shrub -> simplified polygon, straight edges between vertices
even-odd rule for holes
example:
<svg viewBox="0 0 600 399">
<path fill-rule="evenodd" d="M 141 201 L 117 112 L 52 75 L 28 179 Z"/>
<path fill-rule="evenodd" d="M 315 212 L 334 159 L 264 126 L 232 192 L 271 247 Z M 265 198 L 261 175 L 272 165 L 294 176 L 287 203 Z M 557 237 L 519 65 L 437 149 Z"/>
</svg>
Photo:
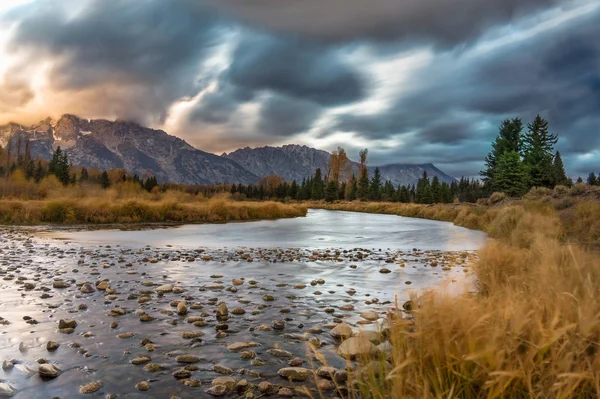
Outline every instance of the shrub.
<svg viewBox="0 0 600 399">
<path fill-rule="evenodd" d="M 523 197 L 525 198 L 532 199 L 536 199 L 544 197 L 549 196 L 552 194 L 552 190 L 548 188 L 544 187 L 534 187 Z"/>
<path fill-rule="evenodd" d="M 505 193 L 501 192 L 493 192 L 489 199 L 489 202 L 493 205 L 503 202 L 507 199 L 507 195 Z"/>
<path fill-rule="evenodd" d="M 588 190 L 589 186 L 588 186 L 584 183 L 576 183 L 570 190 L 569 194 L 573 196 L 576 196 L 585 194 Z"/>
<path fill-rule="evenodd" d="M 556 185 L 554 189 L 552 195 L 553 197 L 558 198 L 567 195 L 569 192 L 569 188 L 563 185 Z"/>
</svg>

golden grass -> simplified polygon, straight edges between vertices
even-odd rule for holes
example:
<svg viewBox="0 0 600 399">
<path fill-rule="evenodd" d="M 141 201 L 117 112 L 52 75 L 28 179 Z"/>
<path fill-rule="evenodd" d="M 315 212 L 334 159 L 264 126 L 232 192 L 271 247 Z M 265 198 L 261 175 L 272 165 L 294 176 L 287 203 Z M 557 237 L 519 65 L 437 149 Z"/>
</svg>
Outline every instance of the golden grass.
<svg viewBox="0 0 600 399">
<path fill-rule="evenodd" d="M 433 291 L 412 299 L 419 305 L 412 313 L 412 319 L 401 315 L 389 319 L 390 325 L 389 335 L 392 346 L 391 371 L 382 379 L 374 372 L 362 373 L 358 383 L 361 397 L 386 398 L 592 398 L 600 396 L 600 257 L 595 249 L 566 242 L 564 238 L 597 243 L 600 202 L 587 200 L 576 204 L 563 216 L 547 201 L 526 201 L 521 204 L 501 207 L 463 206 L 428 206 L 393 204 L 338 204 L 321 206 L 330 209 L 357 210 L 450 221 L 469 227 L 478 227 L 496 237 L 481 252 L 475 268 L 478 293 L 453 296 Z"/>
<path fill-rule="evenodd" d="M 307 207 L 300 204 L 284 204 L 276 202 L 240 202 L 218 197 L 209 199 L 175 190 L 163 192 L 147 192 L 137 184 L 130 182 L 117 184 L 105 191 L 97 185 L 83 184 L 65 187 L 52 178 L 45 180 L 38 185 L 27 182 L 6 184 L 0 189 L 4 188 L 4 195 L 0 201 L 0 224 L 33 224 L 46 223 L 71 224 L 96 223 L 100 224 L 115 223 L 217 223 L 231 221 L 244 221 L 306 216 Z M 29 199 L 35 189 L 37 194 L 33 197 L 43 199 Z"/>
<path fill-rule="evenodd" d="M 37 224 L 42 223 L 65 224 L 74 224 L 95 223 L 99 224 L 116 223 L 166 223 L 170 222 L 181 223 L 217 223 L 231 221 L 246 221 L 306 216 L 307 209 L 300 205 L 283 204 L 274 202 L 237 202 L 221 199 L 212 199 L 200 202 L 179 202 L 168 200 L 149 201 L 145 200 L 125 200 L 109 201 L 105 199 L 88 199 L 84 200 L 64 199 L 36 201 L 4 200 L 0 201 L 0 224 Z"/>
</svg>

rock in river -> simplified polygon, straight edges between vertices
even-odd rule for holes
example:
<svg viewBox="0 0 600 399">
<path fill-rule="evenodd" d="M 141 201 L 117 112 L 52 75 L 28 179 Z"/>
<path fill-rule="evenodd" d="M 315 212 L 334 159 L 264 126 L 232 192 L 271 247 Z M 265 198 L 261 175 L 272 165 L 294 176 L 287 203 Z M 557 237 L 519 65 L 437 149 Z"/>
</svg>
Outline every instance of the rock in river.
<svg viewBox="0 0 600 399">
<path fill-rule="evenodd" d="M 346 324 L 342 323 L 333 328 L 330 333 L 333 338 L 340 339 L 346 339 L 352 336 L 353 332 L 350 326 Z"/>
<path fill-rule="evenodd" d="M 96 392 L 102 388 L 104 384 L 100 381 L 95 381 L 82 386 L 81 385 L 79 392 L 82 394 L 92 394 Z"/>
<path fill-rule="evenodd" d="M 370 342 L 366 337 L 351 337 L 343 342 L 338 349 L 338 354 L 344 358 L 353 359 L 357 357 L 367 356 L 372 355 L 377 353 L 377 347 Z"/>
<path fill-rule="evenodd" d="M 16 390 L 13 387 L 6 383 L 0 383 L 0 397 L 11 397 L 15 395 L 16 394 Z"/>
<path fill-rule="evenodd" d="M 279 370 L 278 375 L 289 380 L 290 381 L 294 381 L 299 382 L 308 380 L 309 378 L 313 376 L 313 372 L 308 369 L 300 367 L 287 367 Z"/>
<path fill-rule="evenodd" d="M 41 364 L 38 370 L 39 375 L 43 378 L 55 378 L 59 376 L 61 372 L 62 371 L 55 366 L 50 364 Z"/>
</svg>

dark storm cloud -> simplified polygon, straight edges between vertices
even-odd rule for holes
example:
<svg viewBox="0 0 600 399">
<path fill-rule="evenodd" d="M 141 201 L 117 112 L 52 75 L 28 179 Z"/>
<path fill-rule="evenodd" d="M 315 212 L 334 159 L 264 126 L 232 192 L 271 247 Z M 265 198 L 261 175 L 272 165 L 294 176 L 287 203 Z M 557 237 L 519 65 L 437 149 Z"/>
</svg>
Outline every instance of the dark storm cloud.
<svg viewBox="0 0 600 399">
<path fill-rule="evenodd" d="M 482 159 L 489 148 L 489 143 L 496 133 L 499 122 L 506 117 L 521 116 L 526 123 L 539 113 L 548 118 L 551 130 L 560 135 L 559 149 L 565 153 L 583 153 L 600 148 L 600 44 L 600 9 L 585 17 L 531 38 L 484 51 L 475 50 L 465 53 L 449 51 L 436 54 L 431 64 L 410 79 L 417 82 L 417 88 L 407 93 L 400 92 L 400 97 L 388 112 L 374 115 L 341 114 L 334 129 L 352 132 L 374 139 L 407 135 L 415 132 L 421 143 L 419 149 L 431 150 L 426 143 L 456 144 L 468 138 L 480 141 L 478 156 Z M 436 157 L 436 150 L 429 151 L 432 158 L 440 161 L 457 160 L 455 154 L 465 154 L 468 149 L 449 146 Z M 413 154 L 411 159 L 417 159 L 419 155 Z"/>
<path fill-rule="evenodd" d="M 322 108 L 316 104 L 308 101 L 296 99 L 279 95 L 273 95 L 263 102 L 260 113 L 260 118 L 258 126 L 259 132 L 264 133 L 270 136 L 289 136 L 300 133 L 309 129 L 322 110 Z"/>
<path fill-rule="evenodd" d="M 291 1 L 269 0 L 209 0 L 210 4 L 235 16 L 248 23 L 262 28 L 267 27 L 277 32 L 298 34 L 320 40 L 334 42 L 345 42 L 363 39 L 369 39 L 377 41 L 415 41 L 438 44 L 443 46 L 454 45 L 475 39 L 491 27 L 512 20 L 535 10 L 546 9 L 567 1 L 555 0 L 374 0 L 313 0 Z"/>
<path fill-rule="evenodd" d="M 212 124 L 223 124 L 229 122 L 234 113 L 238 108 L 241 103 L 247 102 L 254 98 L 254 93 L 250 91 L 232 85 L 225 82 L 221 82 L 216 90 L 205 94 L 199 102 L 193 109 L 188 116 L 189 122 L 202 122 Z"/>
<path fill-rule="evenodd" d="M 130 91 L 138 91 L 137 95 L 131 93 L 120 106 L 123 112 L 136 115 L 159 114 L 162 120 L 168 106 L 179 97 L 195 94 L 197 89 L 193 78 L 203 58 L 218 39 L 219 30 L 223 29 L 213 11 L 199 8 L 185 0 L 164 1 L 160 0 L 129 1 L 125 0 L 96 0 L 80 3 L 82 10 L 74 15 L 68 15 L 70 2 L 40 0 L 8 16 L 19 21 L 18 27 L 9 47 L 9 51 L 30 50 L 30 63 L 48 56 L 52 61 L 50 80 L 55 91 L 74 91 L 96 89 L 101 98 L 107 84 L 130 87 Z M 132 112 L 138 107 L 130 102 L 133 97 L 139 100 L 141 109 Z"/>
<path fill-rule="evenodd" d="M 365 94 L 362 79 L 351 67 L 342 61 L 340 56 L 332 48 L 290 37 L 277 37 L 262 35 L 248 35 L 238 45 L 233 55 L 232 62 L 226 77 L 235 85 L 251 90 L 269 90 L 273 92 L 308 100 L 327 106 L 333 106 L 352 102 L 362 99 Z"/>
<path fill-rule="evenodd" d="M 233 52 L 230 65 L 219 77 L 219 87 L 217 91 L 205 95 L 188 116 L 188 123 L 202 122 L 213 124 L 224 124 L 230 122 L 240 104 L 258 98 L 260 109 L 259 120 L 254 133 L 259 137 L 286 137 L 308 130 L 316 119 L 326 107 L 336 106 L 362 100 L 366 94 L 365 83 L 360 75 L 343 60 L 341 54 L 334 48 L 285 36 L 277 37 L 242 30 L 241 39 Z"/>
<path fill-rule="evenodd" d="M 420 136 L 422 140 L 432 143 L 449 144 L 459 143 L 471 137 L 476 136 L 469 121 L 454 121 L 446 122 L 444 121 L 427 127 L 421 131 Z"/>
</svg>

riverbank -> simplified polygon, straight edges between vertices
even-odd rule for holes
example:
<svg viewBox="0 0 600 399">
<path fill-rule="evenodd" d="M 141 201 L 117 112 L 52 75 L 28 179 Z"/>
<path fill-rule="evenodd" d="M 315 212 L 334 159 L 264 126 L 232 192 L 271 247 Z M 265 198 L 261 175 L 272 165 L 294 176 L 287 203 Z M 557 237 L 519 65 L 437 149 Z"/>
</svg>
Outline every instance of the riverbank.
<svg viewBox="0 0 600 399">
<path fill-rule="evenodd" d="M 478 288 L 477 295 L 450 296 L 437 292 L 430 292 L 412 301 L 418 305 L 409 319 L 400 315 L 391 319 L 390 341 L 393 349 L 387 361 L 357 380 L 365 396 L 379 398 L 398 397 L 443 398 L 519 397 L 586 398 L 600 396 L 600 284 L 600 259 L 598 255 L 600 202 L 592 199 L 569 199 L 567 207 L 564 199 L 537 198 L 489 206 L 477 205 L 418 205 L 353 203 L 320 204 L 323 209 L 384 213 L 449 221 L 461 226 L 483 230 L 495 239 L 479 252 L 480 258 L 474 267 Z"/>
<path fill-rule="evenodd" d="M 242 202 L 223 199 L 204 199 L 192 200 L 185 198 L 160 198 L 155 199 L 98 197 L 100 198 L 56 198 L 44 200 L 0 200 L 0 224 L 12 225 L 59 224 L 107 224 L 130 223 L 219 223 L 233 221 L 269 220 L 305 216 L 308 208 L 301 204 L 285 204 L 277 202 Z"/>
</svg>

